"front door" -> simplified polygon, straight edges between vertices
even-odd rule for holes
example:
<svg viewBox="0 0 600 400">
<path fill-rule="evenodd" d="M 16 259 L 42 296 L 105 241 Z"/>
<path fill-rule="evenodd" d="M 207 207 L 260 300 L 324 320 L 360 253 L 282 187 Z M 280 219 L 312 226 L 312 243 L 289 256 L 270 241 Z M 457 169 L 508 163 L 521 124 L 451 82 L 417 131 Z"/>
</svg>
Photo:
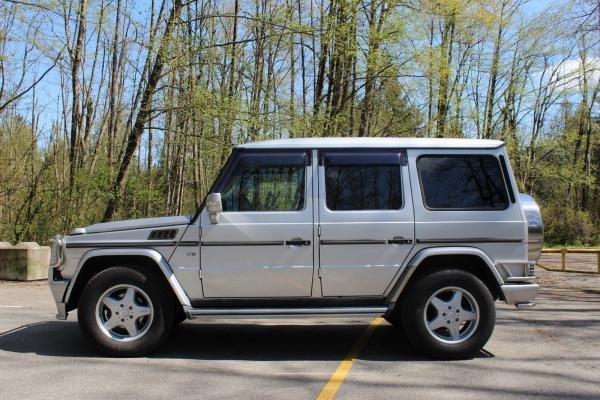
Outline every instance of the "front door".
<svg viewBox="0 0 600 400">
<path fill-rule="evenodd" d="M 313 269 L 313 188 L 310 151 L 260 151 L 238 150 L 214 191 L 221 193 L 223 209 L 218 224 L 211 224 L 206 209 L 201 212 L 201 276 L 204 296 L 224 298 L 311 297 Z"/>
<path fill-rule="evenodd" d="M 318 210 L 320 228 L 319 269 L 323 296 L 381 296 L 393 280 L 412 247 L 414 240 L 414 221 L 406 154 L 403 150 L 373 150 L 360 151 L 321 151 L 319 158 L 318 175 L 319 179 Z"/>
</svg>

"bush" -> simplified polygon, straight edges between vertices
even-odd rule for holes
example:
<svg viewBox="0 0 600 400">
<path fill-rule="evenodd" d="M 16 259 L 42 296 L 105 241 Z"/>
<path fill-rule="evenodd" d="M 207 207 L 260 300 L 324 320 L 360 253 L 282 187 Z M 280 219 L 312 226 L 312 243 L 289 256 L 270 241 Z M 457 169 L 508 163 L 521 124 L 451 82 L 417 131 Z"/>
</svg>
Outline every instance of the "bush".
<svg viewBox="0 0 600 400">
<path fill-rule="evenodd" d="M 542 214 L 545 227 L 545 242 L 551 245 L 575 245 L 584 246 L 597 245 L 600 238 L 600 231 L 599 227 L 595 225 L 589 212 L 563 206 L 557 204 L 553 204 L 542 208 Z"/>
</svg>

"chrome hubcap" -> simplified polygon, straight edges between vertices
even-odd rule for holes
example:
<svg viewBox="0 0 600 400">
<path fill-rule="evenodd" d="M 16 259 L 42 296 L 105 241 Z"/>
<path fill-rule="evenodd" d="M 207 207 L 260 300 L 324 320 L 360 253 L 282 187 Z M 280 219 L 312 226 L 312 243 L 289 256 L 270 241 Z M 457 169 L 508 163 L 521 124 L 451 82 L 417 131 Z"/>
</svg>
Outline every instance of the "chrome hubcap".
<svg viewBox="0 0 600 400">
<path fill-rule="evenodd" d="M 453 344 L 463 342 L 473 335 L 478 325 L 480 316 L 479 308 L 473 296 L 467 291 L 461 288 L 455 287 L 447 287 L 439 290 L 432 295 L 428 300 L 425 307 L 423 315 L 427 329 L 435 339 L 444 343 Z"/>
<path fill-rule="evenodd" d="M 96 321 L 101 331 L 107 336 L 116 341 L 132 341 L 138 339 L 147 333 L 152 323 L 154 312 L 152 304 L 147 294 L 142 290 L 136 286 L 124 284 L 112 287 L 103 293 L 98 300 L 96 308 Z"/>
</svg>

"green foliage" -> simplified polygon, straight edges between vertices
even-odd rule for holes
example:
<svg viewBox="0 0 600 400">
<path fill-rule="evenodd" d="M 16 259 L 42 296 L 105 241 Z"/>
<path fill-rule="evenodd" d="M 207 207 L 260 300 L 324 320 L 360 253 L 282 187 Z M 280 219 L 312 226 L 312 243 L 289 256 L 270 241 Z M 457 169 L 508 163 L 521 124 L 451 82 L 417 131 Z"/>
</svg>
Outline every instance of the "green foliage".
<svg viewBox="0 0 600 400">
<path fill-rule="evenodd" d="M 167 41 L 163 39 L 173 2 L 166 2 L 160 19 L 157 6 L 151 12 L 148 2 L 134 2 L 121 10 L 121 29 L 116 29 L 116 3 L 89 1 L 87 15 L 79 15 L 78 1 L 48 3 L 42 9 L 26 2 L 0 3 L 0 17 L 5 17 L 0 32 L 0 80 L 5 83 L 0 91 L 0 107 L 0 240 L 45 242 L 50 236 L 103 220 L 108 203 L 117 200 L 115 219 L 194 213 L 235 144 L 256 140 L 291 137 L 368 136 L 490 137 L 505 140 L 520 190 L 532 194 L 540 204 L 546 221 L 549 244 L 592 244 L 600 242 L 600 132 L 598 115 L 597 58 L 591 17 L 598 13 L 593 4 L 566 2 L 531 13 L 527 2 L 508 0 L 424 0 L 417 2 L 372 0 L 237 2 L 238 14 L 234 14 L 234 2 L 187 1 Z M 74 65 L 73 49 L 59 51 L 66 42 L 75 45 L 82 17 L 87 21 L 81 65 Z M 160 47 L 163 63 L 156 86 L 145 92 Z M 150 115 L 137 125 L 141 96 L 150 92 Z M 25 91 L 49 65 L 55 65 L 36 90 Z M 286 199 L 280 192 L 269 198 L 259 193 L 257 199 L 264 202 Z M 561 61 L 571 75 L 555 70 Z M 134 143 L 135 150 L 124 156 L 127 143 Z M 132 124 L 142 127 L 131 141 Z M 112 199 L 117 185 L 120 199 Z M 79 98 L 79 113 L 72 105 Z M 72 121 L 81 121 L 73 130 Z M 118 175 L 125 178 L 116 185 Z"/>
<path fill-rule="evenodd" d="M 546 240 L 549 244 L 600 245 L 600 209 L 596 206 L 590 207 L 592 201 L 591 194 L 598 192 L 598 183 L 594 177 L 600 168 L 597 161 L 593 165 L 593 170 L 586 171 L 582 149 L 576 157 L 573 149 L 577 146 L 579 134 L 579 111 L 565 111 L 566 115 L 560 115 L 550 124 L 554 134 L 543 137 L 536 147 L 536 162 L 528 166 L 525 163 L 517 173 L 521 178 L 522 189 L 533 194 L 540 204 L 546 228 Z M 599 150 L 598 136 L 600 133 L 600 127 L 595 123 L 592 129 L 595 140 L 589 144 Z M 517 149 L 513 153 L 513 163 L 516 156 L 521 158 L 527 155 Z"/>
<path fill-rule="evenodd" d="M 589 211 L 579 210 L 557 203 L 544 204 L 542 210 L 543 218 L 545 225 L 545 241 L 550 245 L 559 245 L 590 246 L 600 244 L 600 231 L 599 226 L 595 225 Z"/>
</svg>

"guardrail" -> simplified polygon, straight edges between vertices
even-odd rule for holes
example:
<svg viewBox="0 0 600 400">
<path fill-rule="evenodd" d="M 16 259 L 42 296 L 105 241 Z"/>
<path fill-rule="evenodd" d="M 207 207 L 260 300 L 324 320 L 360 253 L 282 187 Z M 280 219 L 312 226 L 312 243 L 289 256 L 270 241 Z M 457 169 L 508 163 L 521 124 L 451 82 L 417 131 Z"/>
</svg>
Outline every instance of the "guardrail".
<svg viewBox="0 0 600 400">
<path fill-rule="evenodd" d="M 562 248 L 558 249 L 542 249 L 542 254 L 561 254 L 561 258 L 560 269 L 550 268 L 537 262 L 537 265 L 547 270 L 551 271 L 572 272 L 577 273 L 600 274 L 600 249 L 575 249 Z M 597 258 L 596 267 L 596 271 L 584 271 L 578 270 L 566 269 L 566 258 L 567 254 L 596 254 Z"/>
</svg>

